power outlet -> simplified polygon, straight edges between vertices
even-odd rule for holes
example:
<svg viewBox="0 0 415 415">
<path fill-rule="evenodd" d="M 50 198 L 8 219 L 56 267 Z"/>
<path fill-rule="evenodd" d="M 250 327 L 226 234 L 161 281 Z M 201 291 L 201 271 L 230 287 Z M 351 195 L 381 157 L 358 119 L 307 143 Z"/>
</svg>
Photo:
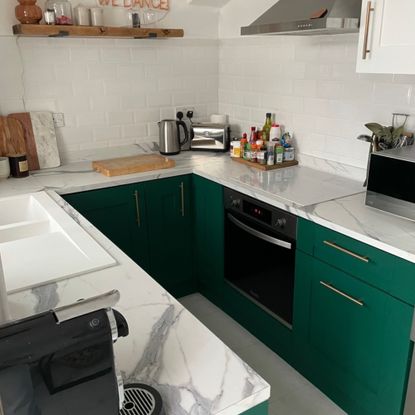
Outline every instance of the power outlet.
<svg viewBox="0 0 415 415">
<path fill-rule="evenodd" d="M 184 115 L 184 119 L 187 119 L 187 117 L 186 115 L 188 111 L 192 111 L 193 113 L 193 119 L 195 116 L 195 111 L 194 107 L 190 106 L 180 106 L 175 108 L 175 113 L 182 112 Z"/>
<path fill-rule="evenodd" d="M 64 114 L 62 113 L 53 113 L 53 119 L 55 128 L 60 128 L 65 127 L 65 121 Z"/>
</svg>

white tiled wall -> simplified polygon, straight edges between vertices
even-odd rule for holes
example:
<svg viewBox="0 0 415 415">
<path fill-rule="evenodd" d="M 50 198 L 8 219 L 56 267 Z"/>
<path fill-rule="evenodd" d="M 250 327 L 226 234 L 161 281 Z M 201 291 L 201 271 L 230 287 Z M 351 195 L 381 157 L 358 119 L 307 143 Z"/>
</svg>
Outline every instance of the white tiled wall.
<svg viewBox="0 0 415 415">
<path fill-rule="evenodd" d="M 274 112 L 278 121 L 294 132 L 301 159 L 305 160 L 308 155 L 358 168 L 366 168 L 368 145 L 356 140 L 357 135 L 370 132 L 363 127 L 366 122 L 390 123 L 392 112 L 415 113 L 415 76 L 383 75 L 360 75 L 355 73 L 355 62 L 357 54 L 357 35 L 320 37 L 273 37 L 226 39 L 115 40 L 95 39 L 39 39 L 0 37 L 0 48 L 4 62 L 0 68 L 0 114 L 26 110 L 47 110 L 65 113 L 66 126 L 58 131 L 60 152 L 65 160 L 74 160 L 78 151 L 158 139 L 157 121 L 174 116 L 176 106 L 194 106 L 200 119 L 214 112 L 228 113 L 236 134 L 248 130 L 251 125 L 262 126 L 266 111 Z M 415 115 L 410 118 L 407 129 L 415 131 Z"/>
<path fill-rule="evenodd" d="M 368 145 L 356 140 L 357 135 L 370 132 L 363 125 L 368 122 L 391 123 L 392 112 L 403 112 L 413 114 L 408 124 L 410 130 L 415 130 L 415 76 L 371 75 L 358 75 L 355 70 L 357 51 L 357 35 L 336 36 L 302 37 L 279 37 L 243 38 L 220 41 L 219 100 L 219 111 L 230 114 L 231 123 L 241 125 L 241 132 L 249 130 L 250 125 L 263 126 L 266 111 L 275 113 L 278 121 L 286 125 L 287 129 L 294 132 L 300 153 L 361 168 L 366 168 Z"/>
<path fill-rule="evenodd" d="M 58 141 L 61 154 L 65 160 L 73 160 L 80 151 L 99 147 L 116 146 L 143 141 L 158 140 L 157 120 L 174 117 L 176 106 L 193 106 L 199 119 L 217 111 L 218 99 L 218 41 L 182 39 L 156 40 L 55 39 L 0 37 L 0 46 L 5 64 L 0 69 L 0 111 L 3 115 L 16 111 L 48 110 L 65 114 L 66 126 L 58 130 Z"/>
</svg>

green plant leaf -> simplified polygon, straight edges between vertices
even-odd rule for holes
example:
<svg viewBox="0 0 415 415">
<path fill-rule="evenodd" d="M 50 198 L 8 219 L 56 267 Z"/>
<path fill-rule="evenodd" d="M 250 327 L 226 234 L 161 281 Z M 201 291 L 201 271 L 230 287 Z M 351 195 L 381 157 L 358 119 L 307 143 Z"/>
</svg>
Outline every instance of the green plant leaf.
<svg viewBox="0 0 415 415">
<path fill-rule="evenodd" d="M 364 125 L 374 134 L 379 137 L 383 136 L 384 132 L 384 127 L 381 125 L 377 123 L 368 123 Z"/>
</svg>

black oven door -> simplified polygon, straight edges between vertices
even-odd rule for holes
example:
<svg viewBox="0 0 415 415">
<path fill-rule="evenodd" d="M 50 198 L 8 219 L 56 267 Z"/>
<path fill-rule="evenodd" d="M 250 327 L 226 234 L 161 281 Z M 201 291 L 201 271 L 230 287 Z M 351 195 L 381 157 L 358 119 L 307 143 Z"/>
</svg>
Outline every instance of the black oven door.
<svg viewBox="0 0 415 415">
<path fill-rule="evenodd" d="M 226 212 L 225 249 L 225 278 L 232 286 L 288 327 L 292 329 L 295 264 L 295 241 L 270 230 L 253 220 L 234 213 Z"/>
</svg>

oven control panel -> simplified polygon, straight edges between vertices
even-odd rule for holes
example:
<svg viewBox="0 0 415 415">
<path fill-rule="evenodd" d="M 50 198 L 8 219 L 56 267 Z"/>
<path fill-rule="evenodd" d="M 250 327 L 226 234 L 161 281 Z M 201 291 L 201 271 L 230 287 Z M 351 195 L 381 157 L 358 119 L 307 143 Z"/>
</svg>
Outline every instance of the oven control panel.
<svg viewBox="0 0 415 415">
<path fill-rule="evenodd" d="M 297 221 L 297 217 L 283 210 L 257 200 L 251 197 L 230 189 L 224 187 L 225 214 L 233 212 L 243 217 L 253 220 L 257 223 L 259 223 L 271 230 L 276 231 L 293 239 L 296 240 Z"/>
</svg>

